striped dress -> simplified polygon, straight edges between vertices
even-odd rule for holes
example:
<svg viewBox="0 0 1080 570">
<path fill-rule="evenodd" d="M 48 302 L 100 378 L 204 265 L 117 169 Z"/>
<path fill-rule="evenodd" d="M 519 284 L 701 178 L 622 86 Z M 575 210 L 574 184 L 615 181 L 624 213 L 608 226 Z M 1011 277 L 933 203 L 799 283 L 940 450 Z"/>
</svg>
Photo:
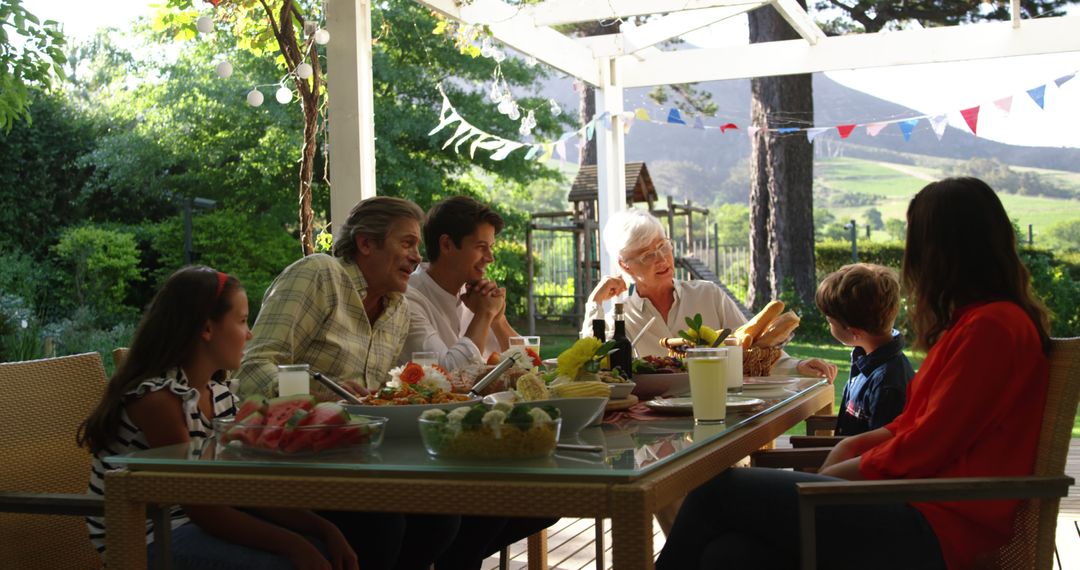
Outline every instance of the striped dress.
<svg viewBox="0 0 1080 570">
<path fill-rule="evenodd" d="M 125 395 L 125 402 L 138 399 L 152 392 L 165 389 L 176 395 L 182 402 L 191 442 L 198 446 L 212 434 L 212 423 L 198 409 L 199 391 L 191 388 L 181 370 L 175 369 L 169 371 L 162 377 L 145 380 L 134 389 Z M 150 449 L 145 436 L 133 423 L 124 409 L 121 413 L 120 428 L 113 441 L 109 446 L 95 454 L 92 460 L 88 494 L 104 496 L 105 488 L 104 475 L 108 472 L 119 468 L 105 461 L 106 457 Z M 225 418 L 234 416 L 236 411 L 234 396 L 225 384 L 211 380 L 210 385 L 213 401 L 214 418 Z M 91 542 L 99 553 L 104 553 L 106 530 L 104 517 L 86 517 Z M 180 506 L 173 506 L 170 511 L 171 528 L 175 529 L 190 521 Z M 153 542 L 153 523 L 147 518 L 146 525 L 146 544 Z"/>
</svg>

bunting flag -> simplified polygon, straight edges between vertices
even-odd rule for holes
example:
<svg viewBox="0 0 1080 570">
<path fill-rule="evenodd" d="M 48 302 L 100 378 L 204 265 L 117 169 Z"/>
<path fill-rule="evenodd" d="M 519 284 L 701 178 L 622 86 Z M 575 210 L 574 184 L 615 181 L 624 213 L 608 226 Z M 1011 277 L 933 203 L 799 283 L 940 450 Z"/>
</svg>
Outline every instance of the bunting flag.
<svg viewBox="0 0 1080 570">
<path fill-rule="evenodd" d="M 948 122 L 948 117 L 945 113 L 940 115 L 934 116 L 929 118 L 932 128 L 939 141 L 941 141 L 946 130 Z"/>
<path fill-rule="evenodd" d="M 682 118 L 679 109 L 674 107 L 670 109 L 667 118 L 668 123 L 685 125 L 686 123 Z"/>
<path fill-rule="evenodd" d="M 911 134 L 918 123 L 920 119 L 912 119 L 901 121 L 898 124 L 905 141 L 910 141 Z"/>
<path fill-rule="evenodd" d="M 877 122 L 866 125 L 866 130 L 867 134 L 872 137 L 876 137 L 885 127 L 890 124 L 887 122 Z"/>
<path fill-rule="evenodd" d="M 1011 106 L 1013 98 L 1012 95 L 1004 98 L 994 101 L 995 106 L 999 109 L 1005 114 L 1008 115 L 1011 110 Z"/>
<path fill-rule="evenodd" d="M 979 106 L 974 107 L 962 110 L 960 112 L 973 134 L 977 134 L 977 126 L 979 110 Z"/>
<path fill-rule="evenodd" d="M 453 147 L 454 152 L 461 153 L 467 145 L 470 158 L 475 158 L 476 149 L 483 149 L 490 152 L 490 159 L 500 161 L 519 149 L 525 149 L 524 159 L 546 161 L 555 156 L 566 161 L 566 140 L 576 137 L 579 149 L 594 138 L 597 124 L 604 128 L 608 127 L 606 122 L 612 115 L 608 112 L 598 115 L 578 129 L 566 132 L 552 141 L 526 143 L 509 140 L 487 132 L 467 122 L 452 105 L 440 84 L 438 88 L 443 100 L 438 123 L 428 134 L 433 136 L 451 126 L 455 126 L 453 133 L 442 145 L 443 150 Z M 847 122 L 843 124 L 827 126 L 787 127 L 772 128 L 753 125 L 746 126 L 746 134 L 751 137 L 760 132 L 782 135 L 804 133 L 809 143 L 835 128 L 840 139 L 847 139 L 861 126 L 869 137 L 876 137 L 888 126 L 896 123 L 905 141 L 909 141 L 920 120 L 927 119 L 938 140 L 942 140 L 948 125 L 948 112 L 934 115 L 922 115 L 908 118 L 864 123 Z M 678 108 L 669 108 L 665 116 L 663 109 L 654 111 L 656 118 L 644 107 L 620 112 L 624 133 L 628 134 L 636 120 L 661 125 L 691 127 Z M 729 122 L 714 126 L 706 123 L 707 117 L 694 115 L 691 128 L 704 131 L 717 129 L 722 133 L 739 128 L 737 124 Z M 959 112 L 972 134 L 978 136 L 978 121 L 981 105 L 952 112 Z M 1051 82 L 1026 90 L 1027 95 L 1043 110 L 1046 105 L 1046 91 Z M 1010 114 L 1014 95 L 993 100 L 993 105 L 1005 115 Z M 1058 88 L 1072 80 L 1078 72 L 1074 72 L 1052 80 Z"/>
<path fill-rule="evenodd" d="M 1039 107 L 1040 109 L 1044 109 L 1044 101 L 1046 85 L 1042 85 L 1035 88 L 1027 90 L 1027 94 L 1030 96 Z"/>
</svg>

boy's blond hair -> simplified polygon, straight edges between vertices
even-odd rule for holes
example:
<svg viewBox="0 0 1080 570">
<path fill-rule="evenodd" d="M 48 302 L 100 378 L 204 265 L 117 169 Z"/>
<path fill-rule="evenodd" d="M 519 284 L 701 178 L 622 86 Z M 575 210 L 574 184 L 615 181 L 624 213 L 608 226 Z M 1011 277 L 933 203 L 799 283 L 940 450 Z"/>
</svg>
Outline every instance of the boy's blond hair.
<svg viewBox="0 0 1080 570">
<path fill-rule="evenodd" d="M 816 305 L 823 314 L 845 326 L 858 328 L 873 334 L 886 334 L 891 331 L 899 310 L 900 288 L 897 274 L 893 269 L 875 264 L 858 263 L 846 265 L 828 275 L 818 287 L 815 298 Z"/>
</svg>

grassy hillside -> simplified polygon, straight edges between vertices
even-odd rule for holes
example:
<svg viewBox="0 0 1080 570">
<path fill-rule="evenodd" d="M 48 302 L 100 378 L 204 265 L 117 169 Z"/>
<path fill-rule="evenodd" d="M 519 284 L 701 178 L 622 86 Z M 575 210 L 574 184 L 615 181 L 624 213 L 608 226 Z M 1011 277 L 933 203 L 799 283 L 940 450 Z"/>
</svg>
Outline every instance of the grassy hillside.
<svg viewBox="0 0 1080 570">
<path fill-rule="evenodd" d="M 835 215 L 838 220 L 856 219 L 862 224 L 865 211 L 872 207 L 877 208 L 885 219 L 893 218 L 904 219 L 908 202 L 915 193 L 930 181 L 944 177 L 951 161 L 944 159 L 922 162 L 918 165 L 901 164 L 855 158 L 842 157 L 838 158 L 819 158 L 815 163 L 815 202 Z M 1040 231 L 1055 223 L 1080 217 L 1080 201 L 1075 200 L 999 193 L 1000 197 L 1010 217 L 1016 220 L 1022 229 L 1033 223 L 1037 242 Z M 1034 172 L 1063 188 L 1080 191 L 1080 173 L 1021 167 L 1012 167 L 1015 171 Z M 879 197 L 876 203 L 854 206 L 829 206 L 817 197 L 820 192 L 833 197 L 840 193 L 872 195 Z M 884 232 L 875 232 L 871 237 L 876 240 L 889 238 Z"/>
</svg>

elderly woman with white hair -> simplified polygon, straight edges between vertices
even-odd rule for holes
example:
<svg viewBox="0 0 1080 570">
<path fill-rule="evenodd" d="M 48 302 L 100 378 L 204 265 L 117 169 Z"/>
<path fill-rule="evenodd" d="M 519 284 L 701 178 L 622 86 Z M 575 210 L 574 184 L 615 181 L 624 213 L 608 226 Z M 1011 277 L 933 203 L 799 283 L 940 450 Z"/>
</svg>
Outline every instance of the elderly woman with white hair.
<svg viewBox="0 0 1080 570">
<path fill-rule="evenodd" d="M 735 329 L 747 321 L 733 300 L 716 284 L 702 280 L 683 281 L 675 279 L 673 247 L 661 223 L 653 215 L 641 210 L 629 210 L 614 214 L 605 225 L 602 238 L 604 246 L 617 263 L 621 274 L 603 278 L 590 294 L 586 309 L 586 319 L 582 329 L 582 336 L 591 336 L 593 319 L 606 319 L 601 304 L 630 290 L 624 304 L 624 317 L 627 336 L 634 338 L 645 330 L 635 348 L 640 355 L 666 356 L 667 352 L 660 344 L 660 339 L 678 336 L 678 330 L 685 328 L 685 318 L 701 313 L 704 323 L 721 328 Z M 826 377 L 831 383 L 837 374 L 837 366 L 817 359 L 799 360 L 785 354 L 773 366 L 773 374 Z M 627 278 L 634 284 L 627 288 Z"/>
</svg>

